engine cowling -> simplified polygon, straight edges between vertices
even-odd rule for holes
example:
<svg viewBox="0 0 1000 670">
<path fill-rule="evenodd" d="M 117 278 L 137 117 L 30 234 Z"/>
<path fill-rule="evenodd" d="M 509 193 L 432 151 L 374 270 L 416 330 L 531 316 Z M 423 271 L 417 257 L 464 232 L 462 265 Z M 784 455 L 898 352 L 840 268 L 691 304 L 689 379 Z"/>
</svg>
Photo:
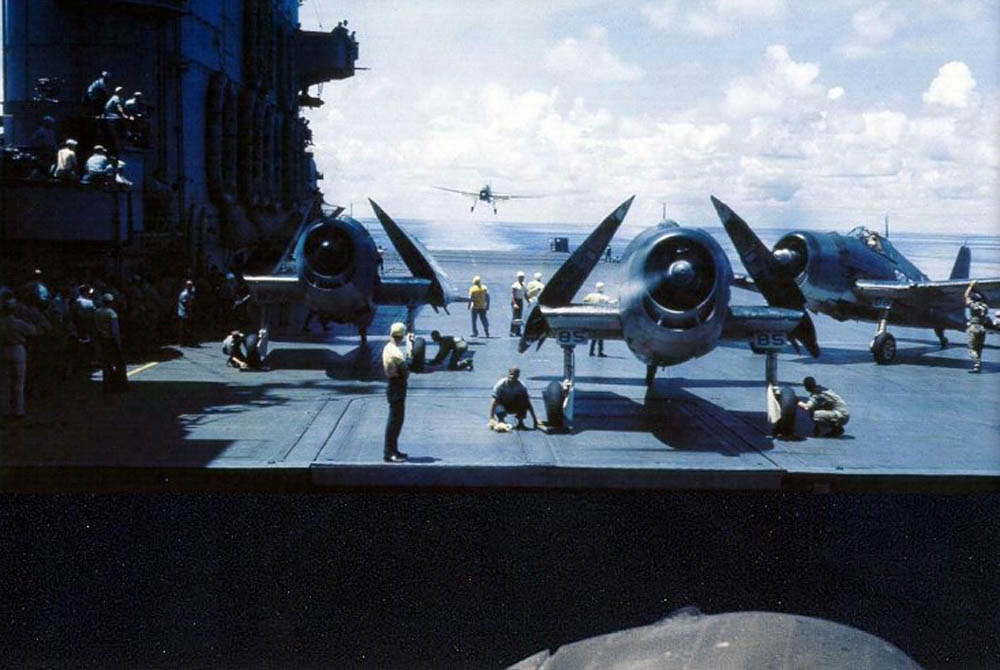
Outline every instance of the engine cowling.
<svg viewBox="0 0 1000 670">
<path fill-rule="evenodd" d="M 620 292 L 622 324 L 625 341 L 634 354 L 647 365 L 673 365 L 709 352 L 715 347 L 721 333 L 729 303 L 729 290 L 732 274 L 731 266 L 722 248 L 709 234 L 697 229 L 658 225 L 643 232 L 634 239 L 623 255 L 623 268 L 627 279 Z"/>
<path fill-rule="evenodd" d="M 372 318 L 375 310 L 373 298 L 378 277 L 376 245 L 370 235 L 362 225 L 352 218 L 325 218 L 309 226 L 299 239 L 296 251 L 297 272 L 306 289 L 306 303 L 310 310 L 322 313 L 340 322 L 363 322 Z"/>
</svg>

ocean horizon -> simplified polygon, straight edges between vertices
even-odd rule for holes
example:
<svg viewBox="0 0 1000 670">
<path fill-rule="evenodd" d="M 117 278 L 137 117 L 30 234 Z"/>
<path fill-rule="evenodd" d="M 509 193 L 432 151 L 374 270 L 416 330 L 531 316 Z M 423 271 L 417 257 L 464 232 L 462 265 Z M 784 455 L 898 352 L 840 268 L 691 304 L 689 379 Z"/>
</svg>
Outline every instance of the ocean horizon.
<svg viewBox="0 0 1000 670">
<path fill-rule="evenodd" d="M 466 226 L 460 222 L 401 218 L 396 220 L 404 229 L 416 237 L 431 251 L 461 251 L 526 252 L 535 253 L 549 251 L 549 241 L 555 237 L 567 237 L 571 252 L 584 241 L 597 224 L 565 224 L 494 221 L 469 221 Z M 959 249 L 965 243 L 972 253 L 971 276 L 975 278 L 1000 277 L 1000 235 L 894 231 L 890 229 L 889 238 L 895 247 L 931 279 L 947 279 Z M 742 264 L 723 226 L 702 227 L 716 239 L 728 255 L 736 272 L 742 272 Z M 629 225 L 625 223 L 611 241 L 612 255 L 619 255 L 632 239 L 649 225 Z M 358 219 L 369 231 L 377 243 L 388 249 L 392 246 L 377 220 L 373 218 Z M 784 235 L 795 230 L 790 228 L 754 228 L 760 238 L 769 248 Z M 836 231 L 842 234 L 849 231 L 845 229 Z M 818 230 L 811 232 L 831 232 Z"/>
</svg>

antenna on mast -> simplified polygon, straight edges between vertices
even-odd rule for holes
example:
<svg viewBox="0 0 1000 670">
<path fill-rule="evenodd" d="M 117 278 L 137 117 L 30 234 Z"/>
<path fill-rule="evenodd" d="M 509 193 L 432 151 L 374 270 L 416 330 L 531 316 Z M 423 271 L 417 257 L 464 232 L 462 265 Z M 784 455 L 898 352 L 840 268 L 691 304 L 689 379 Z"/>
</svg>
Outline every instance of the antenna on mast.
<svg viewBox="0 0 1000 670">
<path fill-rule="evenodd" d="M 889 237 L 889 219 L 888 215 L 885 215 L 884 220 L 884 236 L 887 240 Z"/>
</svg>

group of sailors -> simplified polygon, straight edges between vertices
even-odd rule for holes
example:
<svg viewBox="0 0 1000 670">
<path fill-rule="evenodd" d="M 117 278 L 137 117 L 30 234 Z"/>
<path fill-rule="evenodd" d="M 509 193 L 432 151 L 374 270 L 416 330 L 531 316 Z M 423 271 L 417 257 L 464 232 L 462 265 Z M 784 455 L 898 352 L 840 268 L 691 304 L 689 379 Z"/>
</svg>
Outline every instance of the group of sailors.
<svg viewBox="0 0 1000 670">
<path fill-rule="evenodd" d="M 98 142 L 93 145 L 90 155 L 81 168 L 77 153 L 80 142 L 72 137 L 66 137 L 60 143 L 56 119 L 51 115 L 45 115 L 29 140 L 27 149 L 33 157 L 34 169 L 28 174 L 29 178 L 50 177 L 62 181 L 116 186 L 126 191 L 132 185 L 123 175 L 124 162 L 114 152 Z M 112 141 L 108 146 L 117 147 L 120 133 L 118 124 L 124 124 L 124 138 L 135 146 L 148 146 L 150 107 L 145 103 L 142 91 L 135 91 L 129 98 L 122 86 L 112 86 L 111 72 L 105 71 L 88 86 L 83 96 L 84 103 L 102 123 L 102 134 Z"/>
<path fill-rule="evenodd" d="M 181 277 L 169 275 L 154 279 L 137 273 L 122 285 L 91 272 L 53 282 L 40 268 L 33 269 L 23 281 L 7 280 L 0 288 L 0 304 L 3 314 L 0 323 L 0 340 L 3 350 L 3 413 L 5 420 L 20 420 L 26 415 L 26 399 L 39 399 L 49 396 L 54 389 L 90 375 L 95 368 L 101 369 L 105 391 L 127 390 L 125 363 L 127 356 L 146 356 L 169 344 L 194 345 L 205 336 L 213 337 L 228 325 L 253 323 L 256 316 L 249 311 L 249 288 L 233 273 L 223 274 L 214 267 L 200 277 L 205 290 L 198 291 L 191 272 Z"/>
</svg>

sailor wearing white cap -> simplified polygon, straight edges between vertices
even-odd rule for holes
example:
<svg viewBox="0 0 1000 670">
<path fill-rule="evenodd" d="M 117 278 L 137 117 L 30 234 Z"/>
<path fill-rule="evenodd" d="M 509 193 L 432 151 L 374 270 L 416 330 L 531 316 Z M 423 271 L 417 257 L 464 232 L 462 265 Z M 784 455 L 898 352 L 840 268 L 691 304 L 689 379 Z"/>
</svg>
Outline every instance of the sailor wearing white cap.
<svg viewBox="0 0 1000 670">
<path fill-rule="evenodd" d="M 382 351 L 382 363 L 388 383 L 386 393 L 389 409 L 385 428 L 384 461 L 392 463 L 398 463 L 406 461 L 408 455 L 398 450 L 398 438 L 405 418 L 405 401 L 409 372 L 408 361 L 412 355 L 413 334 L 407 335 L 406 326 L 399 321 L 390 326 L 390 338 Z M 401 347 L 405 338 L 406 343 L 405 352 Z"/>
<path fill-rule="evenodd" d="M 607 297 L 604 292 L 605 286 L 603 282 L 597 282 L 595 287 L 596 291 L 585 296 L 584 301 L 585 304 L 604 305 L 616 304 L 617 300 L 613 300 Z M 595 344 L 597 347 L 599 357 L 606 357 L 603 350 L 604 344 L 604 339 L 592 339 L 590 343 L 589 356 L 595 356 Z"/>
<path fill-rule="evenodd" d="M 546 285 L 541 280 L 543 274 L 539 272 L 535 272 L 532 281 L 527 284 L 526 289 L 526 298 L 529 304 L 530 305 L 534 305 L 537 301 L 540 294 Z"/>
<path fill-rule="evenodd" d="M 511 296 L 512 318 L 509 333 L 511 337 L 520 337 L 521 331 L 524 304 L 527 288 L 525 284 L 525 273 L 519 270 L 516 275 L 516 281 L 511 285 L 512 292 Z"/>
</svg>

